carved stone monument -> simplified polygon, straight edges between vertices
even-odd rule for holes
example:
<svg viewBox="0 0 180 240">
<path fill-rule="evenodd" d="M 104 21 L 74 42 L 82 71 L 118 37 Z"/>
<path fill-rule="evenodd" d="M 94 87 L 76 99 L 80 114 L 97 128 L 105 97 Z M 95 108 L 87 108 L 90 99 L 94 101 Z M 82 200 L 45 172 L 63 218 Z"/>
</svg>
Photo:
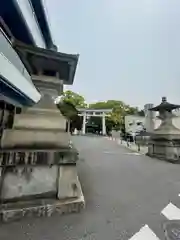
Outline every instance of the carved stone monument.
<svg viewBox="0 0 180 240">
<path fill-rule="evenodd" d="M 180 161 L 180 129 L 177 128 L 173 125 L 172 120 L 175 116 L 172 112 L 172 110 L 174 110 L 178 108 L 180 108 L 180 105 L 175 105 L 167 102 L 167 98 L 163 96 L 161 104 L 155 107 L 150 109 L 152 111 L 158 111 L 159 113 L 159 118 L 161 119 L 161 123 L 159 127 L 152 132 L 150 138 L 148 147 L 148 151 L 147 155 L 157 158 L 162 159 L 176 163 Z"/>
<path fill-rule="evenodd" d="M 84 207 L 84 200 L 79 180 L 78 179 L 76 164 L 78 157 L 78 153 L 70 143 L 70 135 L 65 131 L 66 127 L 66 121 L 55 104 L 53 99 L 62 91 L 63 85 L 63 81 L 67 80 L 66 76 L 73 78 L 77 62 L 78 56 L 74 55 L 68 55 L 32 47 L 17 44 L 17 50 L 31 72 L 33 82 L 42 95 L 41 100 L 31 108 L 26 109 L 22 109 L 21 114 L 15 114 L 13 128 L 4 130 L 2 138 L 0 154 L 0 194 L 1 208 L 0 213 L 3 221 L 8 221 L 31 215 L 42 216 L 46 215 L 49 216 L 54 213 L 76 212 Z"/>
</svg>

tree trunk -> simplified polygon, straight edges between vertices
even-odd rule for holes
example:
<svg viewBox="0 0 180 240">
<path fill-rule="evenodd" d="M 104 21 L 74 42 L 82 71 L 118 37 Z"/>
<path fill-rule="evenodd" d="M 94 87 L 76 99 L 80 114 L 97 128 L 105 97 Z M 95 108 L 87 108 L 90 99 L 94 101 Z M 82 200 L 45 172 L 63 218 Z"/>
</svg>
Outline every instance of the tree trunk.
<svg viewBox="0 0 180 240">
<path fill-rule="evenodd" d="M 71 122 L 72 121 L 68 120 L 68 124 L 67 131 L 69 134 L 70 130 L 70 126 Z"/>
</svg>

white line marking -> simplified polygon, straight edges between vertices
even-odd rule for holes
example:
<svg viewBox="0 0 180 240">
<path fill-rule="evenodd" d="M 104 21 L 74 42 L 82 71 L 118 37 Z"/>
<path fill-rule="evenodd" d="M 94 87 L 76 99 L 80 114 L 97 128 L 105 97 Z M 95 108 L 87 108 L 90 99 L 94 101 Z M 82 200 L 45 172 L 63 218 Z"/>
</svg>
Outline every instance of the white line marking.
<svg viewBox="0 0 180 240">
<path fill-rule="evenodd" d="M 131 153 L 122 153 L 125 155 L 133 155 L 138 156 L 143 155 L 141 153 L 133 152 Z M 102 153 L 107 154 L 121 154 L 118 152 L 105 151 Z"/>
<path fill-rule="evenodd" d="M 145 226 L 141 228 L 139 232 L 137 232 L 134 236 L 129 239 L 130 240 L 159 240 L 159 239 L 155 234 L 148 226 L 149 225 L 145 225 Z"/>
<path fill-rule="evenodd" d="M 138 155 L 136 156 L 142 155 L 142 154 L 135 152 L 131 152 L 133 153 L 125 153 L 123 154 L 130 155 Z"/>
<path fill-rule="evenodd" d="M 113 154 L 113 152 L 106 151 L 102 153 L 109 154 Z"/>
<path fill-rule="evenodd" d="M 180 209 L 173 204 L 171 203 L 169 203 L 162 211 L 161 213 L 168 219 L 171 220 L 180 220 Z"/>
<path fill-rule="evenodd" d="M 119 152 L 117 152 L 106 151 L 102 153 L 106 154 L 119 154 Z"/>
</svg>

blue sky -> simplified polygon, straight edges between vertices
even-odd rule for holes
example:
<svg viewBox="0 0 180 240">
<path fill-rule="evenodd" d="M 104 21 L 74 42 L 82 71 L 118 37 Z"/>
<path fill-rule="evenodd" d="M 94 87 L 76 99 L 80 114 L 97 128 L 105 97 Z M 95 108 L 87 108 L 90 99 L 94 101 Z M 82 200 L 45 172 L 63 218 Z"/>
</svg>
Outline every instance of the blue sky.
<svg viewBox="0 0 180 240">
<path fill-rule="evenodd" d="M 70 89 L 84 95 L 88 102 L 93 102 L 97 100 L 118 99 L 123 101 L 128 104 L 141 107 L 148 102 L 158 103 L 163 95 L 167 96 L 170 102 L 180 103 L 180 0 L 44 0 L 48 14 L 53 38 L 58 47 L 59 51 L 70 53 L 80 53 L 80 58 L 74 84 Z"/>
</svg>

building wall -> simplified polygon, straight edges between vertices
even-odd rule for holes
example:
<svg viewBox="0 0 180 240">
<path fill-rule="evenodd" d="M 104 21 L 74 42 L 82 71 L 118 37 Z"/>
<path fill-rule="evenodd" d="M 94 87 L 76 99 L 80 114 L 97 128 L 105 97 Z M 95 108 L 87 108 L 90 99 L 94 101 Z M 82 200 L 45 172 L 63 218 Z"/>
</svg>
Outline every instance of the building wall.
<svg viewBox="0 0 180 240">
<path fill-rule="evenodd" d="M 146 103 L 144 107 L 145 119 L 145 128 L 147 132 L 152 132 L 155 126 L 155 124 L 153 120 L 154 118 L 155 120 L 156 113 L 153 111 L 149 111 L 149 109 L 153 108 L 153 104 L 151 103 L 147 104 Z"/>
<path fill-rule="evenodd" d="M 12 47 L 10 43 L 1 30 L 0 28 L 0 50 L 7 59 L 18 69 L 25 78 L 31 82 L 31 78 L 23 64 L 15 50 Z M 1 67 L 3 67 L 2 65 Z"/>
<path fill-rule="evenodd" d="M 142 128 L 142 126 L 136 124 L 140 122 L 143 124 L 141 125 L 145 125 L 145 117 L 133 115 L 128 115 L 126 116 L 125 117 L 125 126 L 126 132 L 130 132 L 134 133 Z"/>
<path fill-rule="evenodd" d="M 40 94 L 35 87 L 31 80 L 31 78 L 29 74 L 24 66 L 15 50 L 13 49 L 11 44 L 10 42 L 0 27 L 0 83 L 2 87 L 0 89 L 0 95 L 7 97 L 6 101 L 12 104 L 18 104 L 17 96 L 18 94 L 18 98 L 24 96 L 28 99 L 29 102 L 34 102 L 34 103 L 39 101 L 41 96 Z M 0 99 L 2 99 L 1 96 Z M 13 99 L 14 97 L 15 101 Z"/>
<path fill-rule="evenodd" d="M 146 118 L 144 117 L 137 116 L 131 115 L 127 115 L 129 116 L 125 116 L 125 126 L 126 132 L 132 132 L 134 133 L 139 130 L 138 129 L 137 122 L 140 121 L 145 125 Z M 176 117 L 173 118 L 173 122 L 174 126 L 180 129 L 180 114 L 178 113 L 177 112 Z M 153 119 L 154 123 L 154 129 L 156 129 L 160 126 L 161 122 L 162 121 L 158 118 L 156 117 Z"/>
</svg>

